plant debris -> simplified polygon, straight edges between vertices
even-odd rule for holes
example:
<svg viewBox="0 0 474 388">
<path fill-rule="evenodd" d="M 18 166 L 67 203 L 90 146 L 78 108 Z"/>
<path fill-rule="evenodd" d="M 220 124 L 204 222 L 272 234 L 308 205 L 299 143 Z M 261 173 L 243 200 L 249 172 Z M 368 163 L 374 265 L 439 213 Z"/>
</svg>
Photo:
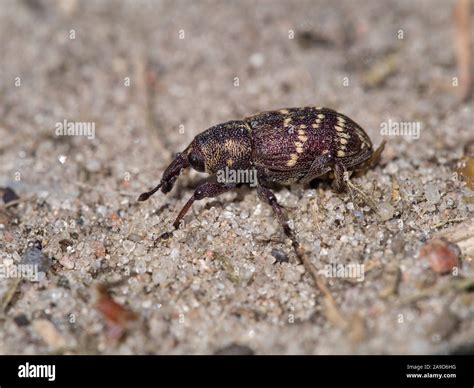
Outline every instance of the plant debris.
<svg viewBox="0 0 474 388">
<path fill-rule="evenodd" d="M 106 333 L 107 338 L 112 341 L 120 341 L 125 335 L 131 321 L 139 319 L 136 313 L 123 307 L 112 299 L 109 294 L 107 285 L 101 284 L 97 286 L 97 291 L 98 295 L 96 305 L 97 310 L 102 313 L 105 319 L 107 328 Z"/>
</svg>

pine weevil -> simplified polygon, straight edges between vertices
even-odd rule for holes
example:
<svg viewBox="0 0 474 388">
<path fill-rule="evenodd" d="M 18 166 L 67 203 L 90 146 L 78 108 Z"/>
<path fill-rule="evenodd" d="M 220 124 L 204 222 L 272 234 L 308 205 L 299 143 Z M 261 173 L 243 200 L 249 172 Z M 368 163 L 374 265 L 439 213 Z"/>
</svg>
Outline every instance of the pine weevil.
<svg viewBox="0 0 474 388">
<path fill-rule="evenodd" d="M 292 232 L 287 223 L 283 208 L 279 205 L 275 196 L 268 186 L 272 183 L 287 184 L 304 184 L 333 171 L 336 192 L 343 192 L 347 187 L 349 173 L 366 168 L 383 150 L 384 143 L 374 152 L 371 140 L 362 128 L 350 118 L 331 109 L 318 107 L 302 107 L 263 112 L 238 121 L 231 121 L 213 126 L 196 136 L 186 149 L 177 155 L 165 171 L 159 184 L 153 189 L 140 195 L 137 201 L 144 201 L 160 189 L 164 193 L 170 192 L 177 178 L 183 169 L 190 167 L 198 171 L 214 176 L 224 169 L 243 170 L 255 169 L 257 178 L 257 193 L 259 198 L 271 206 L 286 234 L 291 237 Z M 236 187 L 235 182 L 206 182 L 196 188 L 194 193 L 179 213 L 173 225 L 177 229 L 181 221 L 192 205 L 194 201 L 217 196 Z"/>
</svg>

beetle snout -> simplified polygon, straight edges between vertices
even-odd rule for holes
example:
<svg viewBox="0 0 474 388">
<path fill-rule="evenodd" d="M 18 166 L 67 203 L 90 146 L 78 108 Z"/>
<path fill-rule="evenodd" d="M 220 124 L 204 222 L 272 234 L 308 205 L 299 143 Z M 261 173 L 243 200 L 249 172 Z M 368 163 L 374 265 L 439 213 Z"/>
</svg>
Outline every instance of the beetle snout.
<svg viewBox="0 0 474 388">
<path fill-rule="evenodd" d="M 164 172 L 161 181 L 161 190 L 163 193 L 167 193 L 172 190 L 174 184 L 182 169 L 187 168 L 189 164 L 188 160 L 185 154 L 181 153 L 178 153 L 173 161 Z"/>
<path fill-rule="evenodd" d="M 163 179 L 162 185 L 161 187 L 161 191 L 166 194 L 167 193 L 171 191 L 173 187 L 176 180 L 176 178 L 172 178 L 168 180 Z"/>
</svg>

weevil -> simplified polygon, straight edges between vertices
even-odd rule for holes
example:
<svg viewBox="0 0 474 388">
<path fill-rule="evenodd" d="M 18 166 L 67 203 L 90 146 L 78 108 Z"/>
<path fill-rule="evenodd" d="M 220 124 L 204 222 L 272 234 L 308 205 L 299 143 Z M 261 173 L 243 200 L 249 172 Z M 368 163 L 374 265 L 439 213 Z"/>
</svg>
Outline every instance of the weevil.
<svg viewBox="0 0 474 388">
<path fill-rule="evenodd" d="M 159 190 L 165 193 L 170 192 L 182 170 L 190 167 L 215 177 L 222 170 L 247 171 L 252 170 L 256 172 L 258 197 L 271 206 L 286 234 L 291 235 L 284 211 L 269 186 L 273 183 L 282 184 L 305 184 L 330 173 L 334 175 L 335 190 L 340 193 L 347 188 L 348 176 L 353 172 L 363 168 L 372 161 L 375 155 L 380 155 L 383 143 L 375 153 L 370 139 L 364 130 L 352 119 L 329 108 L 315 107 L 289 108 L 259 113 L 237 121 L 230 121 L 213 126 L 196 136 L 186 149 L 178 154 L 164 172 L 160 183 L 153 189 L 140 195 L 138 201 L 144 201 Z M 177 216 L 173 224 L 175 229 L 179 228 L 180 223 L 194 202 L 206 198 L 216 197 L 236 187 L 236 182 L 214 182 L 200 184 Z"/>
</svg>

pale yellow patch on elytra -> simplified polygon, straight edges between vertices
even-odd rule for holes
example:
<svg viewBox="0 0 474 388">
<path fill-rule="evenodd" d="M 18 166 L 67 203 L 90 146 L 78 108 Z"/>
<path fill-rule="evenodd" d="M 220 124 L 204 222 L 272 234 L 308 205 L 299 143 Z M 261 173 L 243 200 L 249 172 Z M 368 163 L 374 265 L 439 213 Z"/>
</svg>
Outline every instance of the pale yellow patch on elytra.
<svg viewBox="0 0 474 388">
<path fill-rule="evenodd" d="M 279 113 L 284 114 L 288 114 L 289 112 L 289 110 L 287 109 L 281 109 L 279 112 Z"/>
<path fill-rule="evenodd" d="M 309 139 L 304 135 L 299 135 L 298 138 L 302 143 L 303 141 L 303 143 L 307 141 Z"/>
<path fill-rule="evenodd" d="M 341 123 L 345 123 L 346 122 L 344 118 L 341 116 L 337 116 L 337 121 Z"/>
<path fill-rule="evenodd" d="M 345 156 L 345 152 L 342 150 L 338 150 L 337 155 L 339 157 L 343 157 Z"/>
<path fill-rule="evenodd" d="M 315 129 L 319 128 L 319 123 L 317 122 L 313 124 L 312 123 L 312 128 L 316 128 Z"/>
<path fill-rule="evenodd" d="M 303 143 L 299 142 L 295 142 L 296 152 L 299 153 L 303 153 Z"/>
<path fill-rule="evenodd" d="M 344 128 L 338 125 L 337 125 L 334 127 L 336 131 L 340 132 L 344 132 Z"/>
<path fill-rule="evenodd" d="M 343 143 L 343 145 L 348 143 L 348 140 L 344 138 L 342 138 L 339 140 L 342 145 Z"/>
<path fill-rule="evenodd" d="M 292 120 L 292 119 L 290 116 L 289 118 L 285 118 L 284 123 L 284 127 L 288 127 L 290 123 Z"/>
<path fill-rule="evenodd" d="M 291 167 L 295 165 L 296 164 L 298 159 L 298 155 L 296 154 L 292 154 L 290 155 L 290 159 L 287 163 L 287 166 Z"/>
<path fill-rule="evenodd" d="M 345 132 L 337 132 L 337 136 L 341 138 L 350 139 L 350 134 L 349 134 Z"/>
<path fill-rule="evenodd" d="M 302 124 L 298 127 L 301 129 L 305 129 L 308 127 L 304 124 Z"/>
</svg>

